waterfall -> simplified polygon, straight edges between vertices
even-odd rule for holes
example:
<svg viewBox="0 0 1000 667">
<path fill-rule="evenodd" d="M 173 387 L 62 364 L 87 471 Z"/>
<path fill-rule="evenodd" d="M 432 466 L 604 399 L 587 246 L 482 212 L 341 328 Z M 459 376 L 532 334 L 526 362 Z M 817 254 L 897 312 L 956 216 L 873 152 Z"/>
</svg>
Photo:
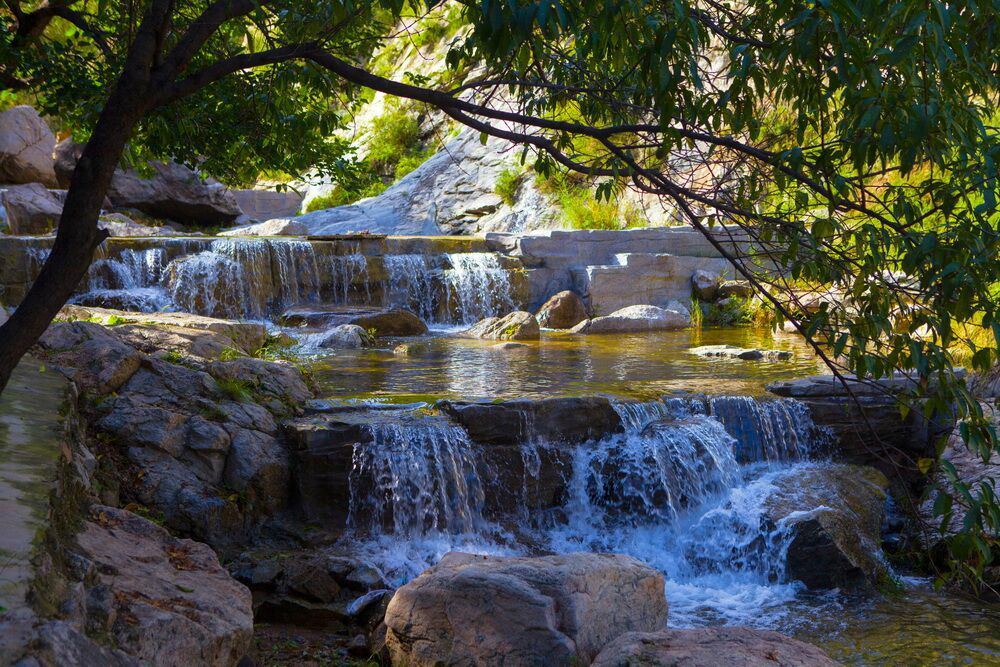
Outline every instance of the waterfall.
<svg viewBox="0 0 1000 667">
<path fill-rule="evenodd" d="M 272 289 L 270 244 L 265 240 L 219 239 L 212 242 L 210 249 L 177 258 L 170 262 L 164 270 L 162 281 L 169 292 L 172 303 L 180 310 L 208 316 L 233 318 L 262 319 L 269 314 L 269 299 Z"/>
<path fill-rule="evenodd" d="M 312 243 L 305 241 L 283 241 L 271 241 L 275 271 L 276 308 L 285 308 L 297 304 L 322 301 L 341 305 L 350 304 L 352 288 L 356 282 L 364 284 L 370 301 L 367 276 L 367 260 L 363 255 L 356 253 L 341 255 L 318 252 Z"/>
<path fill-rule="evenodd" d="M 710 412 L 738 442 L 737 457 L 741 462 L 764 461 L 792 461 L 805 459 L 823 445 L 823 435 L 812 422 L 808 409 L 803 403 L 790 399 L 760 401 L 744 396 L 727 396 L 710 399 Z"/>
<path fill-rule="evenodd" d="M 426 321 L 436 321 L 436 301 L 434 283 L 427 256 L 415 254 L 404 254 L 400 255 L 387 255 L 384 259 L 388 277 L 386 291 L 386 300 L 388 305 L 409 309 Z"/>
</svg>

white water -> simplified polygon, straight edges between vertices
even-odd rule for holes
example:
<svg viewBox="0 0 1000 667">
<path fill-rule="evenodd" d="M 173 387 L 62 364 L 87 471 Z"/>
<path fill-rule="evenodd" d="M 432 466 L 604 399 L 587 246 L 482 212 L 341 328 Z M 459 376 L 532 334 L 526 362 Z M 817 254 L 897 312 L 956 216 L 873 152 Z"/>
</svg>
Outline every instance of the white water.
<svg viewBox="0 0 1000 667">
<path fill-rule="evenodd" d="M 447 422 L 426 421 L 421 425 L 381 426 L 373 445 L 358 445 L 352 480 L 365 470 L 380 470 L 377 520 L 351 527 L 350 547 L 380 566 L 395 583 L 405 582 L 452 550 L 499 554 L 562 553 L 583 550 L 629 554 L 666 573 L 671 625 L 739 624 L 786 629 L 797 622 L 801 605 L 834 604 L 833 599 L 806 594 L 801 584 L 784 580 L 784 562 L 790 536 L 783 526 L 769 527 L 764 517 L 765 501 L 776 490 L 775 481 L 814 464 L 804 460 L 812 443 L 800 439 L 810 432 L 811 422 L 791 404 L 771 405 L 750 400 L 725 404 L 727 418 L 747 427 L 742 433 L 755 447 L 745 448 L 718 419 L 705 413 L 705 402 L 673 398 L 665 402 L 623 403 L 616 406 L 627 432 L 574 448 L 567 480 L 567 492 L 557 517 L 523 505 L 502 523 L 506 530 L 484 518 L 494 474 L 483 466 L 463 431 Z M 520 448 L 525 472 L 521 488 L 499 490 L 526 498 L 531 484 L 537 483 L 545 443 L 531 442 Z M 796 448 L 787 447 L 789 435 L 775 432 L 774 411 L 807 420 L 797 424 Z M 746 464 L 737 462 L 737 451 L 751 451 L 759 444 L 763 452 L 777 453 Z M 778 436 L 783 445 L 777 446 L 769 440 Z"/>
</svg>

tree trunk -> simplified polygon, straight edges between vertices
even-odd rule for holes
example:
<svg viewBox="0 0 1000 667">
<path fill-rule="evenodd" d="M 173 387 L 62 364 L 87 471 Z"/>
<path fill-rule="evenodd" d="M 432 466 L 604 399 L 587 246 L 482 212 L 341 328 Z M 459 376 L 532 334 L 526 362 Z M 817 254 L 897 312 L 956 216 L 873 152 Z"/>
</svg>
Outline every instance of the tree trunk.
<svg viewBox="0 0 1000 667">
<path fill-rule="evenodd" d="M 129 136 L 145 111 L 140 90 L 144 88 L 123 77 L 102 111 L 93 133 L 76 165 L 60 219 L 54 245 L 38 276 L 26 296 L 7 322 L 0 327 L 0 393 L 4 389 L 14 369 L 22 357 L 35 343 L 73 293 L 90 266 L 94 252 L 107 235 L 97 225 L 102 205 Z"/>
</svg>

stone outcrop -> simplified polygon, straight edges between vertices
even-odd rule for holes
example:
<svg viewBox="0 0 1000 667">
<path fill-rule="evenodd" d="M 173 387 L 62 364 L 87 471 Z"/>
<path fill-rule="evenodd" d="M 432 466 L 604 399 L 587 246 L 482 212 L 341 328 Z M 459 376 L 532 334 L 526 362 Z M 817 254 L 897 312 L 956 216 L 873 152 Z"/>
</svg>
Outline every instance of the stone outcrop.
<svg viewBox="0 0 1000 667">
<path fill-rule="evenodd" d="M 717 292 L 718 300 L 735 297 L 742 298 L 748 298 L 753 295 L 753 289 L 750 283 L 744 280 L 725 280 L 718 285 Z"/>
<path fill-rule="evenodd" d="M 695 297 L 702 301 L 713 301 L 717 296 L 720 280 L 717 274 L 701 269 L 697 269 L 691 276 L 692 291 Z"/>
<path fill-rule="evenodd" d="M 588 664 L 610 640 L 626 632 L 651 632 L 666 626 L 667 614 L 663 575 L 628 556 L 583 553 L 533 558 L 497 557 L 453 553 L 396 592 L 386 609 L 386 642 L 394 664 L 423 665 L 512 664 Z"/>
<path fill-rule="evenodd" d="M 98 223 L 99 228 L 104 229 L 112 237 L 125 237 L 180 236 L 180 233 L 168 227 L 146 225 L 135 221 L 121 213 L 108 213 L 100 216 Z"/>
<path fill-rule="evenodd" d="M 698 356 L 757 361 L 783 361 L 791 359 L 793 355 L 791 351 L 767 349 L 745 348 L 728 345 L 709 345 L 689 349 L 688 352 Z"/>
<path fill-rule="evenodd" d="M 538 441 L 572 443 L 599 439 L 611 434 L 625 431 L 621 419 L 608 398 L 600 396 L 584 396 L 535 400 L 523 399 L 495 402 L 442 401 L 437 406 L 466 429 L 472 441 L 492 445 L 518 445 L 524 442 Z"/>
<path fill-rule="evenodd" d="M 259 236 L 263 237 L 276 236 L 303 236 L 309 233 L 307 227 L 298 221 L 286 219 L 273 219 L 259 223 L 237 227 L 220 232 L 219 236 L 244 237 L 252 237 Z"/>
<path fill-rule="evenodd" d="M 344 325 L 359 326 L 363 331 L 374 330 L 375 336 L 415 336 L 425 334 L 428 330 L 427 325 L 411 311 L 400 308 L 381 308 L 346 306 L 326 306 L 318 304 L 294 307 L 285 311 L 280 318 L 281 323 L 288 326 L 316 327 L 330 329 Z"/>
<path fill-rule="evenodd" d="M 791 533 L 791 538 L 786 557 L 786 575 L 788 579 L 801 581 L 810 589 L 826 589 L 875 583 L 889 572 L 881 548 L 880 534 L 889 484 L 885 476 L 873 468 L 849 465 L 818 464 L 804 468 L 796 468 L 772 481 L 777 489 L 765 503 L 768 519 Z"/>
<path fill-rule="evenodd" d="M 89 588 L 86 603 L 87 628 L 94 634 L 111 637 L 114 643 L 143 664 L 165 666 L 188 664 L 227 667 L 234 664 L 249 652 L 253 620 L 250 591 L 229 576 L 213 551 L 204 544 L 175 538 L 154 523 L 123 510 L 94 505 L 91 517 L 77 536 L 78 556 L 97 582 Z"/>
<path fill-rule="evenodd" d="M 6 214 L 8 232 L 13 235 L 42 235 L 51 233 L 57 226 L 62 210 L 63 203 L 60 196 L 38 183 L 11 186 L 0 195 Z"/>
<path fill-rule="evenodd" d="M 840 665 L 816 647 L 772 631 L 735 627 L 711 627 L 692 629 L 672 629 L 649 633 L 633 632 L 622 635 L 610 642 L 593 661 L 593 667 L 717 667 L 724 665 L 744 667 L 834 667 Z"/>
<path fill-rule="evenodd" d="M 299 193 L 292 190 L 281 191 L 266 189 L 252 189 L 250 190 L 232 190 L 233 195 L 242 212 L 254 220 L 267 221 L 272 219 L 296 215 L 299 211 L 304 197 Z M 298 235 L 289 233 L 286 235 Z"/>
<path fill-rule="evenodd" d="M 520 311 L 516 311 L 502 317 L 491 317 L 480 321 L 461 334 L 465 337 L 498 340 L 537 340 L 540 336 L 539 323 L 531 313 Z"/>
<path fill-rule="evenodd" d="M 608 315 L 586 320 L 573 327 L 570 331 L 580 334 L 625 333 L 680 329 L 690 326 L 691 322 L 690 314 L 680 303 L 674 303 L 665 308 L 648 305 L 628 306 Z"/>
<path fill-rule="evenodd" d="M 57 187 L 57 181 L 53 163 L 53 153 L 56 141 L 52 132 L 34 108 L 26 105 L 19 105 L 0 113 L 0 183 L 24 184 L 29 183 L 38 183 L 48 187 Z"/>
<path fill-rule="evenodd" d="M 585 320 L 588 316 L 586 308 L 581 298 L 575 293 L 569 290 L 564 290 L 550 297 L 537 312 L 536 317 L 541 327 L 556 329 L 568 329 Z"/>
</svg>

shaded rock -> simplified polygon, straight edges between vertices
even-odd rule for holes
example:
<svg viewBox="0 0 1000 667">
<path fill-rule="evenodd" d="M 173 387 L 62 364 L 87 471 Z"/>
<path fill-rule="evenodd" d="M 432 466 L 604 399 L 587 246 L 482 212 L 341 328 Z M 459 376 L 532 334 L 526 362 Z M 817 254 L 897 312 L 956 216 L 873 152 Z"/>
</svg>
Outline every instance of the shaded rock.
<svg viewBox="0 0 1000 667">
<path fill-rule="evenodd" d="M 753 289 L 750 283 L 744 280 L 727 280 L 720 283 L 717 290 L 717 298 L 722 299 L 734 297 L 747 298 L 753 295 Z"/>
<path fill-rule="evenodd" d="M 558 442 L 580 442 L 599 439 L 624 430 L 621 419 L 608 398 L 599 396 L 565 397 L 535 400 L 521 399 L 498 402 L 441 401 L 437 406 L 466 430 L 473 441 L 485 444 L 503 444 L 518 445 L 524 442 L 539 440 Z"/>
<path fill-rule="evenodd" d="M 581 298 L 574 292 L 567 290 L 558 293 L 549 298 L 539 310 L 536 316 L 540 326 L 545 328 L 562 329 L 569 329 L 587 318 L 587 310 Z"/>
<path fill-rule="evenodd" d="M 586 320 L 573 327 L 571 332 L 588 334 L 601 333 L 622 333 L 680 329 L 691 325 L 690 313 L 679 303 L 672 303 L 667 309 L 649 305 L 628 306 L 609 315 Z"/>
<path fill-rule="evenodd" d="M 60 188 L 68 189 L 72 179 L 73 172 L 77 163 L 82 155 L 84 144 L 78 143 L 72 140 L 72 138 L 66 138 L 55 145 L 53 153 L 54 162 L 53 166 L 56 179 Z"/>
<path fill-rule="evenodd" d="M 310 232 L 305 225 L 292 219 L 272 219 L 263 222 L 230 229 L 220 232 L 218 236 L 231 236 L 235 237 L 246 236 L 305 236 Z"/>
<path fill-rule="evenodd" d="M 159 665 L 233 665 L 249 651 L 253 629 L 251 594 L 245 587 L 231 578 L 220 565 L 214 552 L 204 544 L 174 538 L 162 528 L 125 510 L 94 505 L 91 520 L 86 522 L 77 539 L 81 555 L 94 564 L 98 583 L 89 593 L 87 607 L 87 625 L 91 631 L 113 637 L 115 642 L 144 664 Z"/>
<path fill-rule="evenodd" d="M 99 665 L 103 667 L 139 667 L 139 660 L 119 650 L 103 646 L 90 638 L 67 621 L 53 620 L 42 624 L 32 630 L 29 649 L 23 658 L 13 663 L 19 667 L 61 667 L 69 665 Z M 0 657 L 6 660 L 17 656 L 5 651 L 8 647 L 0 645 Z M 0 629 L 5 635 L 9 630 L 8 626 L 0 621 Z"/>
<path fill-rule="evenodd" d="M 419 665 L 514 664 L 588 664 L 608 641 L 628 631 L 655 631 L 665 626 L 668 614 L 662 574 L 628 556 L 581 553 L 533 558 L 493 557 L 450 552 L 437 564 L 398 590 L 390 602 L 385 617 L 387 645 L 394 664 Z"/>
<path fill-rule="evenodd" d="M 356 349 L 364 346 L 367 333 L 362 327 L 352 324 L 347 324 L 334 327 L 325 333 L 318 346 L 322 348 L 333 349 Z"/>
<path fill-rule="evenodd" d="M 688 352 L 698 356 L 760 361 L 782 361 L 791 359 L 793 355 L 790 351 L 780 350 L 768 350 L 738 347 L 729 345 L 709 345 L 689 349 Z"/>
<path fill-rule="evenodd" d="M 222 477 L 225 487 L 244 495 L 244 502 L 249 503 L 257 511 L 270 515 L 284 508 L 290 491 L 290 465 L 288 453 L 280 441 L 271 435 L 254 430 L 240 428 L 230 429 L 231 443 Z"/>
<path fill-rule="evenodd" d="M 354 319 L 351 324 L 356 325 L 366 330 L 374 330 L 376 336 L 415 336 L 425 334 L 428 330 L 427 325 L 417 316 L 408 310 L 400 309 L 392 309 L 370 315 L 362 315 Z"/>
<path fill-rule="evenodd" d="M 275 218 L 281 218 L 298 214 L 302 206 L 303 195 L 293 189 L 289 189 L 281 191 L 269 189 L 257 189 L 241 190 L 237 189 L 232 191 L 240 208 L 244 214 L 255 220 L 269 221 Z"/>
<path fill-rule="evenodd" d="M 631 632 L 621 635 L 606 646 L 592 663 L 593 667 L 717 667 L 722 665 L 738 667 L 833 667 L 839 664 L 816 647 L 772 631 L 735 627 L 711 627 L 691 629 L 672 629 L 649 633 Z"/>
<path fill-rule="evenodd" d="M 524 311 L 516 311 L 502 317 L 490 317 L 480 321 L 461 334 L 465 337 L 499 340 L 537 340 L 540 336 L 539 323 L 532 314 Z"/>
<path fill-rule="evenodd" d="M 37 183 L 50 187 L 58 187 L 53 161 L 53 152 L 56 144 L 55 137 L 45 122 L 31 106 L 19 105 L 0 113 L 0 183 L 22 184 L 27 183 Z"/>
<path fill-rule="evenodd" d="M 63 205 L 62 200 L 38 182 L 9 187 L 2 193 L 3 205 L 5 209 L 9 234 L 15 235 L 43 235 L 52 232 L 58 225 Z"/>
<path fill-rule="evenodd" d="M 320 304 L 289 308 L 282 314 L 279 321 L 286 326 L 297 326 L 330 328 L 342 325 L 356 325 L 365 330 L 374 329 L 377 336 L 411 336 L 420 335 L 427 332 L 427 326 L 420 318 L 408 310 L 397 308 L 388 309 L 364 307 Z"/>
<path fill-rule="evenodd" d="M 87 322 L 65 322 L 53 324 L 38 340 L 41 346 L 55 353 L 51 358 L 52 363 L 67 369 L 67 375 L 84 389 L 100 394 L 106 394 L 116 390 L 129 380 L 138 369 L 145 355 L 120 341 L 99 325 Z"/>
<path fill-rule="evenodd" d="M 719 275 L 703 269 L 696 269 L 691 277 L 692 291 L 695 297 L 702 301 L 712 301 L 716 298 L 721 281 Z"/>
<path fill-rule="evenodd" d="M 875 582 L 889 572 L 881 548 L 880 531 L 885 512 L 888 482 L 884 475 L 873 468 L 849 465 L 824 464 L 797 468 L 773 481 L 777 489 L 765 502 L 768 519 L 792 532 L 792 538 L 787 552 L 786 575 L 790 580 L 799 580 L 811 589 L 826 589 Z"/>
</svg>

